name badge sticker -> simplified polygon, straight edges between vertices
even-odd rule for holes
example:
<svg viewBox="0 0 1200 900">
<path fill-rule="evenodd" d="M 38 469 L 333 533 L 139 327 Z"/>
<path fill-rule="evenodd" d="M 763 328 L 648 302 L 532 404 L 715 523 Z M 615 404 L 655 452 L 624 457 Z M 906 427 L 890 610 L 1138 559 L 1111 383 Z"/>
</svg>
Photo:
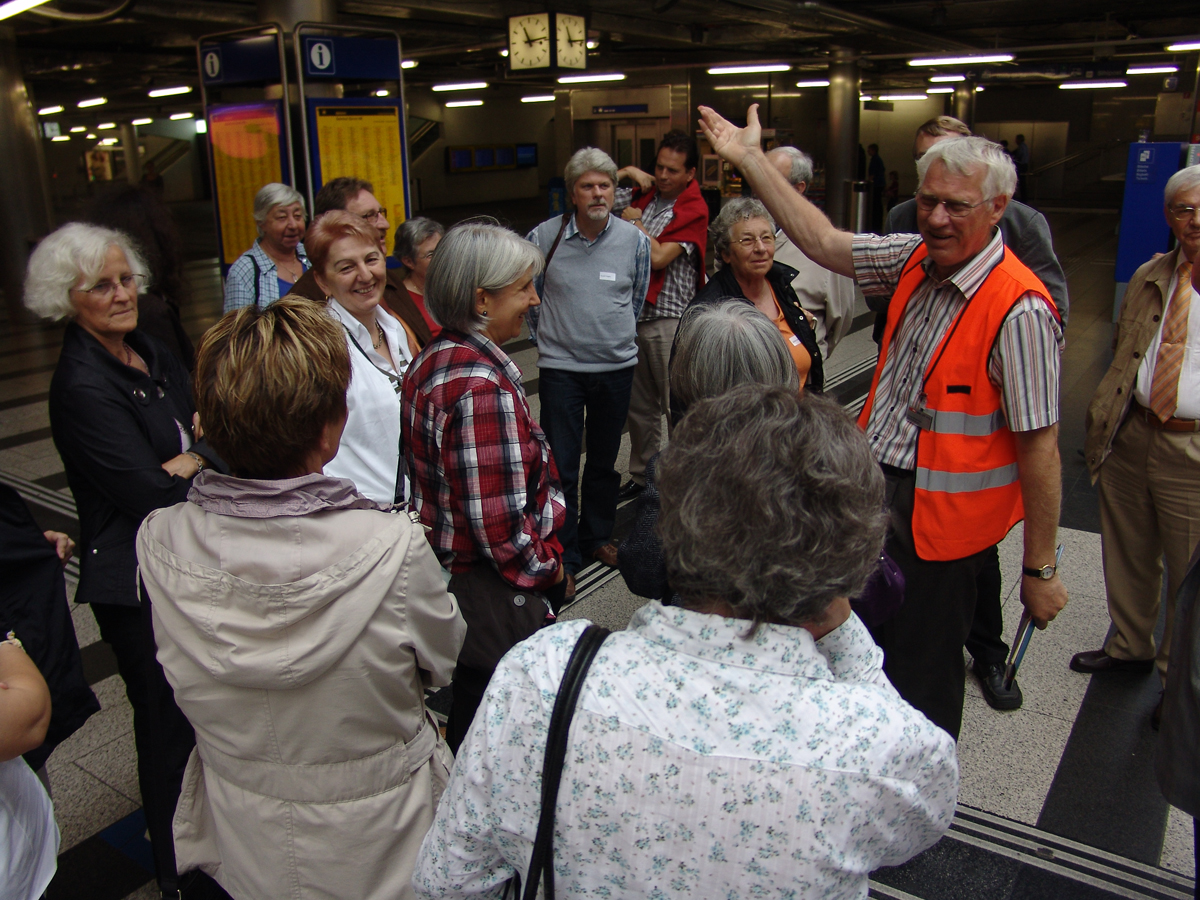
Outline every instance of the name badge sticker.
<svg viewBox="0 0 1200 900">
<path fill-rule="evenodd" d="M 801 342 L 799 338 L 793 334 L 789 337 L 789 341 L 791 345 L 796 346 L 800 346 Z"/>
<path fill-rule="evenodd" d="M 616 272 L 607 272 L 601 271 L 599 274 L 599 280 L 603 281 L 616 282 Z"/>
</svg>

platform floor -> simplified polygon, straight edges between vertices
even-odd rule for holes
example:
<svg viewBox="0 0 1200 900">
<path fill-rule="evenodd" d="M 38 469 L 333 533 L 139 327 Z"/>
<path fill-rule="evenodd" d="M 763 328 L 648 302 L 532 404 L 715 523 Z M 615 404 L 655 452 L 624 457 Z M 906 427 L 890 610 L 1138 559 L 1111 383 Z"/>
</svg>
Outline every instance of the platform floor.
<svg viewBox="0 0 1200 900">
<path fill-rule="evenodd" d="M 1009 714 L 992 711 L 970 678 L 959 754 L 962 778 L 959 814 L 948 837 L 905 866 L 874 873 L 870 895 L 883 898 L 1026 900 L 1037 898 L 1190 898 L 1194 868 L 1190 818 L 1166 806 L 1155 783 L 1152 766 L 1156 738 L 1148 719 L 1158 696 L 1157 675 L 1085 677 L 1066 667 L 1072 653 L 1101 646 L 1107 631 L 1096 502 L 1082 459 L 1084 409 L 1110 358 L 1112 282 L 1116 250 L 1115 211 L 1048 211 L 1058 253 L 1070 280 L 1072 302 L 1062 390 L 1063 542 L 1066 546 L 1061 571 L 1072 601 L 1050 628 L 1035 635 L 1020 675 L 1025 707 Z M 60 867 L 48 897 L 112 900 L 155 897 L 135 769 L 131 714 L 112 658 L 87 607 L 75 607 L 73 614 L 88 677 L 104 708 L 53 754 L 48 767 L 62 839 Z M 61 339 L 62 328 L 6 321 L 0 332 L 0 480 L 20 489 L 43 526 L 78 534 L 74 505 L 49 433 L 46 398 Z M 196 339 L 220 316 L 221 284 L 201 206 L 177 208 L 194 259 L 187 266 L 194 294 L 185 311 L 185 323 Z M 849 407 L 862 405 L 874 359 L 869 316 L 862 309 L 854 330 L 826 363 L 831 392 Z M 642 602 L 628 591 L 618 573 L 593 566 L 581 575 L 579 600 L 565 614 L 619 629 Z M 1014 630 L 1020 610 L 1015 587 L 1021 552 L 1019 527 L 1001 546 L 1007 632 Z M 535 414 L 538 408 L 536 350 L 520 339 L 508 347 L 524 373 Z M 520 229 L 530 211 L 520 204 L 507 217 Z M 441 218 L 451 225 L 460 211 L 448 209 Z M 627 467 L 627 436 L 618 465 Z M 622 509 L 623 528 L 632 510 Z"/>
</svg>

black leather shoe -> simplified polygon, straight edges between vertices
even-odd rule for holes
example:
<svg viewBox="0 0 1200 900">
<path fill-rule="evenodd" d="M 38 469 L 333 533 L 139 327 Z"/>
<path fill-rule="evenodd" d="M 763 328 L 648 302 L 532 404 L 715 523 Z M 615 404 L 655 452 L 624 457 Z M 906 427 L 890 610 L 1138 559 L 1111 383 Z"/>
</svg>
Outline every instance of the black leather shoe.
<svg viewBox="0 0 1200 900">
<path fill-rule="evenodd" d="M 1156 706 L 1152 713 L 1150 723 L 1153 731 L 1158 732 L 1160 729 L 1163 711 L 1164 700 L 1165 696 L 1165 691 L 1160 693 L 1160 697 Z"/>
<path fill-rule="evenodd" d="M 972 666 L 973 671 L 978 680 L 986 701 L 994 709 L 1004 711 L 1019 709 L 1023 701 L 1022 693 L 1015 678 L 1010 688 L 1004 688 L 1004 677 L 1005 667 L 999 664 L 983 665 L 976 661 Z"/>
<path fill-rule="evenodd" d="M 624 485 L 620 489 L 618 493 L 618 501 L 622 502 L 633 499 L 645 490 L 645 486 L 634 481 L 630 480 Z"/>
<path fill-rule="evenodd" d="M 1069 665 L 1070 669 L 1078 672 L 1090 674 L 1109 672 L 1148 673 L 1154 669 L 1154 660 L 1123 660 L 1110 656 L 1102 649 L 1094 651 L 1086 651 L 1073 655 Z"/>
</svg>

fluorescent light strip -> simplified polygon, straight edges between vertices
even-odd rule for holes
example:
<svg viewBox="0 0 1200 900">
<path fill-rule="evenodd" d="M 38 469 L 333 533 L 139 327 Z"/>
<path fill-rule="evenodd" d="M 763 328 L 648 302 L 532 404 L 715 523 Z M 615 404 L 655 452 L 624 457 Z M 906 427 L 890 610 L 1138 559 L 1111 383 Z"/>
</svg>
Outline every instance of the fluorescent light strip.
<svg viewBox="0 0 1200 900">
<path fill-rule="evenodd" d="M 192 91 L 192 86 L 176 86 L 165 88 L 156 89 L 148 91 L 148 96 L 152 98 L 156 98 L 186 94 Z"/>
<path fill-rule="evenodd" d="M 387 89 L 379 89 L 373 92 L 373 96 L 381 98 L 385 98 L 390 96 L 390 91 Z"/>
<path fill-rule="evenodd" d="M 722 85 L 714 86 L 712 90 L 719 91 L 734 91 L 757 90 L 764 90 L 769 88 L 769 84 L 751 84 L 747 85 Z"/>
<path fill-rule="evenodd" d="M 103 97 L 96 97 L 98 98 L 93 98 L 82 100 L 77 103 L 77 108 L 88 108 L 103 105 L 107 103 L 107 98 Z"/>
<path fill-rule="evenodd" d="M 522 97 L 520 99 L 522 103 L 534 103 L 553 102 L 555 98 L 553 94 L 549 94 L 547 95 L 530 95 Z"/>
<path fill-rule="evenodd" d="M 106 138 L 100 142 L 102 146 L 112 146 L 118 143 L 118 138 Z"/>
<path fill-rule="evenodd" d="M 9 0 L 11 1 L 0 5 L 0 20 L 10 18 L 42 4 L 48 0 Z"/>
<path fill-rule="evenodd" d="M 919 94 L 890 94 L 877 96 L 876 99 L 883 101 L 907 101 L 924 100 L 928 99 L 925 93 Z"/>
<path fill-rule="evenodd" d="M 791 70 L 790 64 L 764 64 L 762 65 L 728 66 L 723 66 L 708 68 L 706 73 L 713 75 L 746 74 L 759 73 L 784 72 Z"/>
<path fill-rule="evenodd" d="M 101 123 L 96 126 L 97 130 L 108 130 L 116 128 L 116 123 L 112 122 L 107 122 L 105 123 Z"/>
<path fill-rule="evenodd" d="M 586 49 L 591 50 L 598 49 L 599 45 L 599 41 L 595 40 L 588 40 L 585 44 Z"/>
<path fill-rule="evenodd" d="M 966 65 L 1011 62 L 1014 57 L 1010 54 L 996 54 L 990 55 L 913 59 L 908 60 L 908 66 Z"/>
<path fill-rule="evenodd" d="M 70 133 L 83 133 L 87 131 L 86 126 L 75 126 L 70 129 Z"/>
<path fill-rule="evenodd" d="M 140 118 L 132 120 L 131 124 L 135 126 L 139 126 L 151 124 L 154 120 L 151 118 Z"/>
<path fill-rule="evenodd" d="M 1133 66 L 1127 67 L 1126 75 L 1151 74 L 1162 74 L 1175 73 L 1178 71 L 1178 67 L 1174 65 L 1146 65 L 1142 66 Z"/>
<path fill-rule="evenodd" d="M 454 108 L 477 107 L 484 105 L 484 100 L 474 99 L 476 100 L 449 101 L 444 104 L 446 108 Z"/>
<path fill-rule="evenodd" d="M 942 87 L 932 87 L 927 89 L 926 94 L 947 94 L 955 92 L 955 88 L 944 86 Z"/>
<path fill-rule="evenodd" d="M 51 138 L 51 142 L 64 142 L 72 140 L 68 135 L 60 135 Z"/>
<path fill-rule="evenodd" d="M 93 133 L 89 133 L 87 134 L 86 135 L 86 139 L 93 140 L 97 138 L 97 135 Z"/>
<path fill-rule="evenodd" d="M 807 88 L 826 87 L 830 85 L 829 80 L 819 79 L 815 80 L 797 81 L 795 86 L 801 88 Z"/>
<path fill-rule="evenodd" d="M 626 75 L 622 73 L 608 73 L 601 74 L 570 76 L 559 77 L 557 80 L 559 84 L 572 84 L 621 81 L 626 79 Z"/>
<path fill-rule="evenodd" d="M 173 121 L 179 121 L 194 118 L 194 112 L 181 112 L 179 113 L 171 114 L 169 118 Z"/>
<path fill-rule="evenodd" d="M 1058 85 L 1059 89 L 1064 90 L 1079 90 L 1094 89 L 1117 88 L 1126 88 L 1128 84 L 1124 81 L 1090 81 L 1088 82 L 1065 82 Z"/>
<path fill-rule="evenodd" d="M 870 101 L 874 98 L 870 95 L 864 95 L 860 94 L 860 101 L 864 102 L 866 101 Z"/>
<path fill-rule="evenodd" d="M 418 61 L 414 60 L 402 60 L 401 65 L 401 69 L 410 69 L 414 68 L 418 66 Z"/>
<path fill-rule="evenodd" d="M 963 75 L 958 75 L 953 74 L 949 75 L 936 75 L 930 76 L 929 81 L 932 83 L 953 83 L 965 81 L 967 76 Z"/>
<path fill-rule="evenodd" d="M 771 93 L 755 93 L 751 95 L 752 98 L 757 99 L 762 99 L 771 98 L 775 99 L 782 98 L 798 98 L 804 95 L 799 92 L 773 92 Z"/>
<path fill-rule="evenodd" d="M 485 89 L 489 86 L 487 82 L 464 82 L 462 83 L 451 83 L 435 85 L 431 88 L 433 92 L 447 92 Z"/>
<path fill-rule="evenodd" d="M 984 87 L 983 85 L 978 85 L 974 88 L 974 92 L 977 93 L 983 92 L 985 88 Z"/>
<path fill-rule="evenodd" d="M 60 105 L 55 105 L 47 107 L 38 110 L 38 115 L 52 115 L 64 112 L 64 107 Z"/>
<path fill-rule="evenodd" d="M 1189 41 L 1172 44 L 1167 46 L 1166 50 L 1170 52 L 1184 52 L 1200 50 L 1200 41 Z"/>
</svg>

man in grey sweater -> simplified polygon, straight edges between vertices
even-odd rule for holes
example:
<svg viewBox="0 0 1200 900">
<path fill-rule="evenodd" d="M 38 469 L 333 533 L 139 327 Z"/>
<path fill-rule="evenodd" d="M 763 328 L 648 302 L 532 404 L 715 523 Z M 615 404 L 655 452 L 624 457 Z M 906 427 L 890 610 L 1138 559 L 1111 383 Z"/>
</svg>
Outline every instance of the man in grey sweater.
<svg viewBox="0 0 1200 900">
<path fill-rule="evenodd" d="M 574 153 L 563 173 L 573 212 L 543 222 L 527 235 L 548 257 L 547 267 L 536 283 L 542 305 L 531 309 L 528 318 L 531 338 L 539 348 L 541 423 L 553 452 L 566 500 L 566 521 L 558 533 L 567 570 L 574 575 L 592 557 L 611 567 L 617 564 L 616 547 L 610 543 L 621 479 L 615 464 L 628 411 L 633 374 L 637 364 L 636 325 L 647 292 L 651 268 L 650 239 L 632 224 L 612 215 L 618 168 L 604 151 L 588 147 Z M 586 424 L 586 461 L 581 482 L 579 468 Z"/>
</svg>

